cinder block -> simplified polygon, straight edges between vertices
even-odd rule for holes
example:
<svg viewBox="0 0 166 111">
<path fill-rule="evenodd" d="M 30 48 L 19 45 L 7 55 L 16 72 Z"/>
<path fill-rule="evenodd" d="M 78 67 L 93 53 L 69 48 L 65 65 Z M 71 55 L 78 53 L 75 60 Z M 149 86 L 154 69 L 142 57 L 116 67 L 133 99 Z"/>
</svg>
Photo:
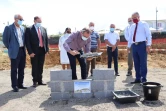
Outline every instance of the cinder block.
<svg viewBox="0 0 166 111">
<path fill-rule="evenodd" d="M 100 98 L 98 99 L 103 98 L 109 98 L 113 97 L 112 91 L 108 91 L 104 92 L 105 91 L 98 91 L 100 92 L 95 92 L 94 95 L 95 98 Z"/>
<path fill-rule="evenodd" d="M 96 80 L 114 80 L 115 78 L 114 74 L 114 70 L 110 69 L 94 69 L 93 72 L 93 79 Z"/>
<path fill-rule="evenodd" d="M 91 93 L 75 93 L 73 94 L 74 98 L 78 98 L 82 99 L 87 98 L 92 98 L 93 96 L 93 94 Z"/>
<path fill-rule="evenodd" d="M 113 91 L 114 89 L 114 82 L 116 81 L 111 81 L 107 80 L 109 81 L 105 81 L 105 84 L 106 90 L 110 90 Z"/>
<path fill-rule="evenodd" d="M 61 100 L 67 100 L 71 98 L 72 98 L 73 94 L 72 96 L 72 93 L 64 93 L 56 92 L 52 92 L 51 94 L 51 98 L 54 100 L 58 100 L 56 101 Z"/>
<path fill-rule="evenodd" d="M 63 82 L 64 93 L 65 92 L 74 92 L 74 81 L 67 81 Z"/>
<path fill-rule="evenodd" d="M 91 84 L 92 88 L 91 86 L 92 92 L 103 91 L 104 91 L 104 81 L 102 80 L 103 81 L 99 80 L 96 80 L 92 81 L 92 86 Z"/>
<path fill-rule="evenodd" d="M 68 81 L 72 80 L 72 71 L 70 70 L 54 70 L 50 71 L 50 80 L 53 81 Z"/>
<path fill-rule="evenodd" d="M 49 83 L 50 89 L 51 87 L 51 92 L 64 92 L 62 91 L 63 87 L 63 83 L 59 81 L 55 82 L 56 81 L 52 81 Z"/>
</svg>

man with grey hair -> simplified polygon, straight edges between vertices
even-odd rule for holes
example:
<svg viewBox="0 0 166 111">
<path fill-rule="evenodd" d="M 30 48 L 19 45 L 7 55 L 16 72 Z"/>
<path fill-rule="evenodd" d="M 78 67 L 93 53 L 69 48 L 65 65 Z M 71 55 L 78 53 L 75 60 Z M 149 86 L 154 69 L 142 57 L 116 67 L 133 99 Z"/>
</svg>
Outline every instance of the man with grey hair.
<svg viewBox="0 0 166 111">
<path fill-rule="evenodd" d="M 130 48 L 130 53 L 128 53 L 128 71 L 126 76 L 131 76 L 132 75 L 133 63 L 132 50 L 132 48 Z M 128 20 L 128 24 L 129 24 L 125 29 L 124 33 L 125 37 L 126 40 L 129 41 L 129 39 L 130 27 L 132 26 L 133 22 L 131 17 L 129 17 Z"/>
<path fill-rule="evenodd" d="M 81 69 L 81 75 L 82 79 L 86 79 L 87 78 L 86 69 L 86 65 L 85 60 L 84 58 L 80 58 L 80 57 L 83 53 L 82 49 L 84 48 L 85 53 L 89 53 L 90 52 L 91 40 L 90 36 L 91 32 L 88 28 L 83 28 L 82 30 L 72 34 L 73 35 L 70 35 L 63 45 L 65 49 L 67 52 L 69 59 L 72 72 L 72 79 L 75 80 L 77 79 L 76 70 L 76 59 L 77 59 L 80 65 Z M 92 60 L 92 58 L 88 58 L 88 60 Z"/>
<path fill-rule="evenodd" d="M 3 33 L 3 42 L 7 49 L 8 49 L 8 53 L 11 63 L 11 79 L 12 87 L 14 92 L 18 92 L 20 88 L 21 89 L 27 89 L 27 88 L 23 86 L 24 72 L 25 65 L 26 61 L 25 41 L 24 32 L 24 27 L 21 26 L 23 21 L 23 17 L 19 14 L 18 14 L 14 16 L 14 23 L 10 25 L 5 27 L 5 29 Z"/>
<path fill-rule="evenodd" d="M 133 84 L 142 82 L 142 83 L 147 81 L 146 77 L 147 75 L 147 53 L 150 53 L 150 47 L 152 43 L 152 39 L 151 32 L 147 23 L 142 21 L 140 21 L 140 17 L 138 12 L 136 12 L 132 14 L 132 18 L 134 23 L 131 27 L 130 30 L 128 46 L 128 53 L 130 53 L 130 49 L 132 48 L 133 50 L 133 55 L 134 63 L 136 74 L 136 78 L 134 82 L 130 82 Z"/>
<path fill-rule="evenodd" d="M 101 41 L 100 40 L 100 36 L 95 30 L 94 32 L 94 28 L 95 24 L 92 22 L 90 22 L 89 25 L 89 27 L 91 31 L 91 36 L 90 34 L 91 40 L 91 47 L 90 45 L 91 49 L 91 52 L 96 52 L 98 50 L 99 52 Z M 87 73 L 86 71 L 88 77 L 90 62 L 91 64 L 91 68 L 90 73 L 91 71 L 91 77 L 93 74 L 93 69 L 95 69 L 96 60 L 94 57 L 91 61 L 87 61 L 86 63 L 87 67 Z"/>
<path fill-rule="evenodd" d="M 118 45 L 120 41 L 120 38 L 118 33 L 116 32 L 115 31 L 115 26 L 116 25 L 112 24 L 110 26 L 110 32 L 105 34 L 104 39 L 107 45 L 108 62 L 108 68 L 111 68 L 112 66 L 112 57 L 114 60 L 114 66 L 115 74 L 116 76 L 120 76 L 118 72 Z"/>
</svg>

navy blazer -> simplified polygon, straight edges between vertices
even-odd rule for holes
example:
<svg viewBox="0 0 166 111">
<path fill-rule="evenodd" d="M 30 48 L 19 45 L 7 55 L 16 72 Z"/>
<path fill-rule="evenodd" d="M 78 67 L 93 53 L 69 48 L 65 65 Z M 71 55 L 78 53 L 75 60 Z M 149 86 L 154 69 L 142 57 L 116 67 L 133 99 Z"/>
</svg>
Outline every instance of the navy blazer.
<svg viewBox="0 0 166 111">
<path fill-rule="evenodd" d="M 16 28 L 14 24 L 14 23 L 10 25 L 5 27 L 3 34 L 3 42 L 5 46 L 8 50 L 8 54 L 11 60 L 12 59 L 16 59 L 18 54 L 20 45 L 19 44 L 18 36 Z M 25 35 L 24 37 L 25 33 L 24 35 L 25 30 L 24 32 L 24 27 L 22 26 L 20 26 L 21 31 L 22 35 L 22 38 L 24 46 L 25 46 Z M 25 50 L 24 48 L 25 56 L 26 54 Z"/>
</svg>

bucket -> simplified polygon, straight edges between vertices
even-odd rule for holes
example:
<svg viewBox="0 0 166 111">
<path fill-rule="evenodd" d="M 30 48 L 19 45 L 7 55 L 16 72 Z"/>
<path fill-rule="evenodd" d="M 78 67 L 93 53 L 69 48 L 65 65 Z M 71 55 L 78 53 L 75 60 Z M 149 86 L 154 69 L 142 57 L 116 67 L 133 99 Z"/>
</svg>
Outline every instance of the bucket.
<svg viewBox="0 0 166 111">
<path fill-rule="evenodd" d="M 142 83 L 144 94 L 144 99 L 146 100 L 153 101 L 158 100 L 159 95 L 161 87 L 163 87 L 160 83 L 152 82 L 144 82 L 146 83 Z"/>
</svg>

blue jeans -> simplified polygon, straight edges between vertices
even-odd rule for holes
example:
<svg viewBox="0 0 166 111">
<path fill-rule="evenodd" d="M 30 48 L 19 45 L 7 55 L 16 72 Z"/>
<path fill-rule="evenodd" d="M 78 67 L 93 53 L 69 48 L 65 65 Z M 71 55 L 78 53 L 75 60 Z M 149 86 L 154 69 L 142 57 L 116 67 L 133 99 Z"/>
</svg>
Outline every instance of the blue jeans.
<svg viewBox="0 0 166 111">
<path fill-rule="evenodd" d="M 111 68 L 112 66 L 112 57 L 114 60 L 114 67 L 115 73 L 118 73 L 118 48 L 116 48 L 112 53 L 112 47 L 107 47 L 108 61 L 108 68 Z"/>
<path fill-rule="evenodd" d="M 146 46 L 146 42 L 142 42 L 140 43 L 136 45 L 137 44 L 132 44 L 133 54 L 134 63 L 136 74 L 136 80 L 140 81 L 145 82 L 147 81 L 146 77 L 147 73 L 147 57 Z"/>
</svg>

